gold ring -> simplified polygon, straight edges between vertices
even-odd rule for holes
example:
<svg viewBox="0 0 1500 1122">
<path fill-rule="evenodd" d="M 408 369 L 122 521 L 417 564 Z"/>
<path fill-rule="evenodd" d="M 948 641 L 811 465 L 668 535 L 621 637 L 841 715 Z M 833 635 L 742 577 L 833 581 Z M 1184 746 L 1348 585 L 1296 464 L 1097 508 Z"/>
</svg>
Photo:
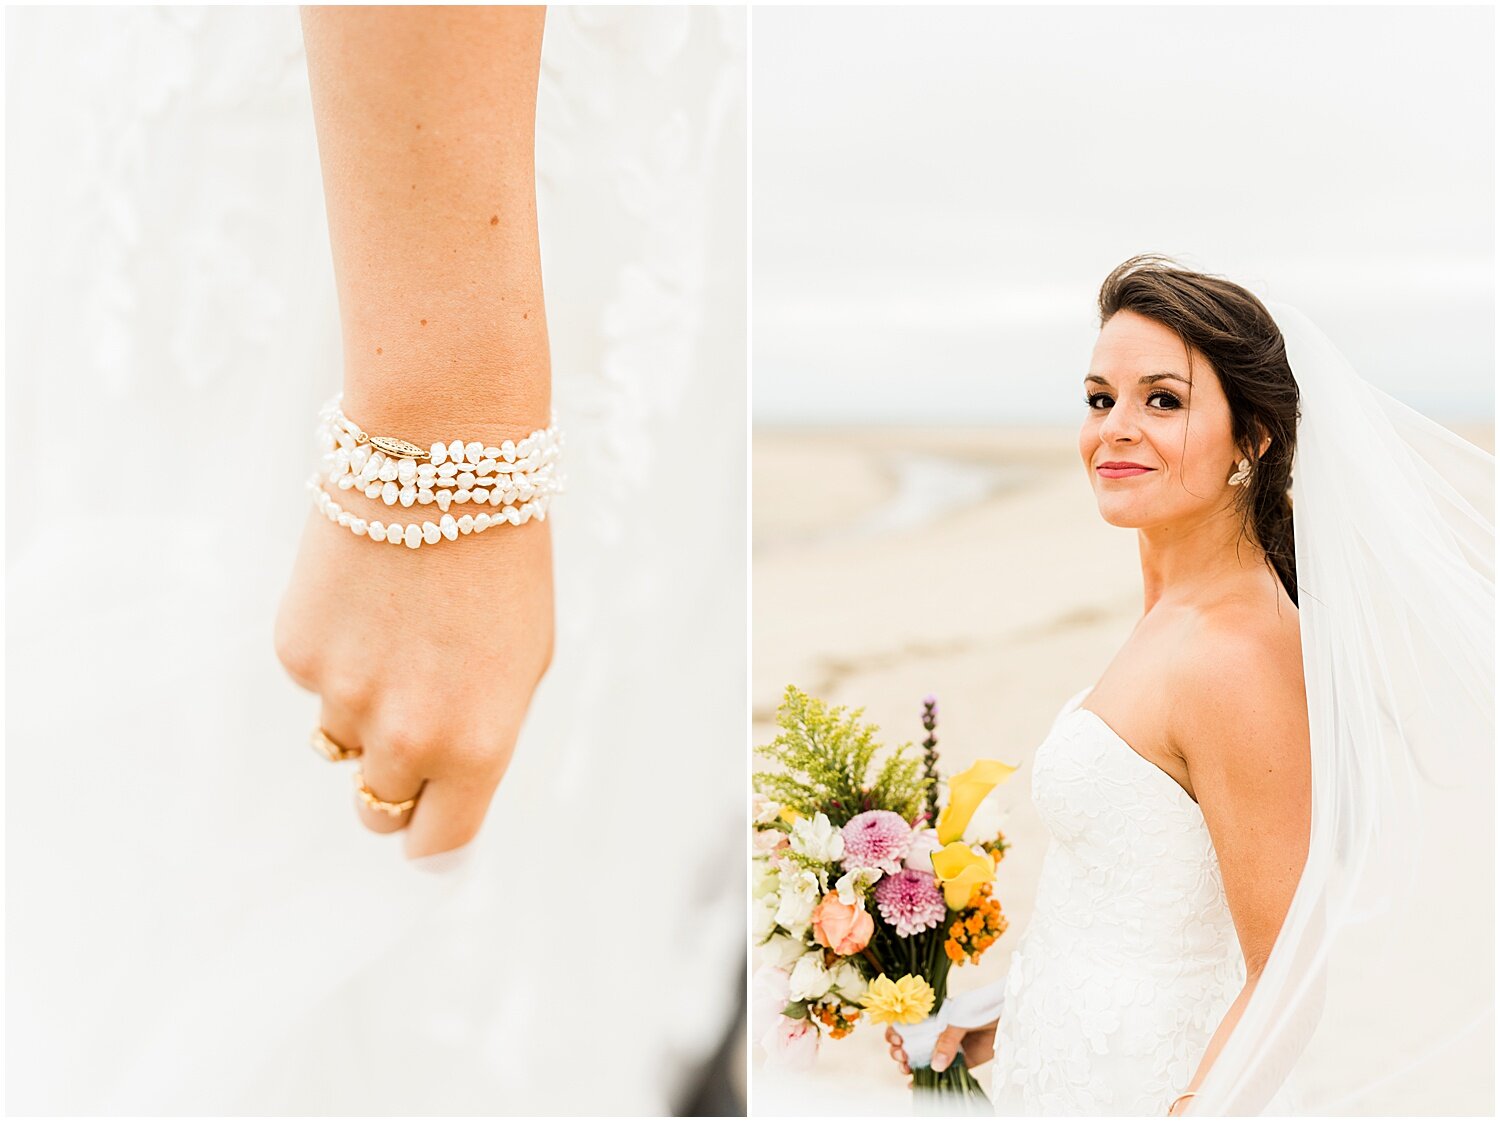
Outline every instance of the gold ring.
<svg viewBox="0 0 1500 1122">
<path fill-rule="evenodd" d="M 346 748 L 326 733 L 322 728 L 318 727 L 313 730 L 310 739 L 311 746 L 328 760 L 335 762 L 358 757 L 363 754 L 361 748 Z"/>
<path fill-rule="evenodd" d="M 372 792 L 364 782 L 362 771 L 356 770 L 354 780 L 359 795 L 366 805 L 373 809 L 383 812 L 394 818 L 413 808 L 417 801 L 417 795 L 399 802 L 392 802 L 381 799 Z"/>
</svg>

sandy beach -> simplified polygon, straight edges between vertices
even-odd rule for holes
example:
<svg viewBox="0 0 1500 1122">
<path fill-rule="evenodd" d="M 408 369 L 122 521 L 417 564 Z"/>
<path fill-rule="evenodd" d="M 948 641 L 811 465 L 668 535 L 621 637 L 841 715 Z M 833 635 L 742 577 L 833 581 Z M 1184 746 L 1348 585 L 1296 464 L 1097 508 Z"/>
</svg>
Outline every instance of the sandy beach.
<svg viewBox="0 0 1500 1122">
<path fill-rule="evenodd" d="M 755 744 L 771 739 L 777 702 L 789 682 L 838 705 L 862 706 L 890 744 L 919 741 L 921 698 L 938 696 L 940 766 L 949 775 L 982 755 L 1021 765 L 1018 774 L 995 793 L 1012 848 L 998 871 L 996 889 L 1011 928 L 979 965 L 956 970 L 950 984 L 958 992 L 1003 978 L 1012 948 L 1027 922 L 1046 836 L 1029 799 L 1031 757 L 1065 700 L 1096 681 L 1132 628 L 1142 608 L 1136 534 L 1103 523 L 1078 456 L 1074 427 L 913 429 L 760 429 L 753 439 L 753 704 Z M 909 1097 L 876 1028 L 863 1026 L 845 1041 L 824 1041 L 812 1078 L 793 1079 L 764 1070 L 758 1046 L 752 1059 L 754 1112 L 910 1113 Z M 1466 438 L 1493 451 L 1492 426 L 1455 425 Z"/>
</svg>

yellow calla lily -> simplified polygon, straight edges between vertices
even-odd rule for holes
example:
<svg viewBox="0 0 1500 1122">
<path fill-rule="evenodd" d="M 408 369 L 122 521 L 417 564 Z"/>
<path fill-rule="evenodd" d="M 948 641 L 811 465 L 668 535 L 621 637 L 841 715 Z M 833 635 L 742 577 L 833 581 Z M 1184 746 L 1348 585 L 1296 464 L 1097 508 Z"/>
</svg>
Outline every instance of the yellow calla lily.
<svg viewBox="0 0 1500 1122">
<path fill-rule="evenodd" d="M 995 866 L 992 858 L 978 853 L 971 847 L 955 840 L 932 855 L 932 864 L 938 880 L 942 884 L 946 905 L 956 911 L 965 908 L 978 886 L 993 881 Z"/>
<path fill-rule="evenodd" d="M 936 828 L 938 840 L 945 845 L 961 838 L 978 806 L 998 784 L 1010 778 L 1019 768 L 995 760 L 981 759 L 952 778 L 949 783 L 949 802 L 940 813 Z"/>
</svg>

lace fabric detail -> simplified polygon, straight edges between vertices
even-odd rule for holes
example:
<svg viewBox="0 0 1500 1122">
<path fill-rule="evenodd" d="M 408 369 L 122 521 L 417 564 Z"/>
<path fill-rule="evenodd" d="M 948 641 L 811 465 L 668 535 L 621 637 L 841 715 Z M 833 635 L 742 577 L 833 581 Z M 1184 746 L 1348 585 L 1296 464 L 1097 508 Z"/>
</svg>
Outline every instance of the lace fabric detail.
<svg viewBox="0 0 1500 1122">
<path fill-rule="evenodd" d="M 1171 777 L 1133 750 L 1092 711 L 1078 707 L 1084 690 L 1066 704 L 1034 758 L 1031 796 L 1050 834 L 1031 920 L 1011 959 L 1005 983 L 1005 1010 L 998 1025 L 993 1090 L 998 1114 L 1162 1115 L 1196 1070 L 1209 1040 L 1245 982 L 1245 971 L 1211 839 L 1199 807 Z"/>
</svg>

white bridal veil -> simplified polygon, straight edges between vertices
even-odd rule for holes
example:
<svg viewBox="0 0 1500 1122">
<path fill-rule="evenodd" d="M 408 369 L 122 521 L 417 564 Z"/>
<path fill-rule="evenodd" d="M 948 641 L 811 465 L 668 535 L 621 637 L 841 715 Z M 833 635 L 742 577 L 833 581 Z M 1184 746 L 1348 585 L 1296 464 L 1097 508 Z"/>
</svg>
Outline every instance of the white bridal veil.
<svg viewBox="0 0 1500 1122">
<path fill-rule="evenodd" d="M 1255 993 L 1189 1110 L 1190 1114 L 1259 1114 L 1284 1083 L 1297 1094 L 1299 1114 L 1493 1114 L 1494 727 L 1494 458 L 1363 381 L 1324 334 L 1295 308 L 1270 302 L 1302 399 L 1292 483 L 1299 612 L 1312 751 L 1312 835 L 1305 871 Z"/>
</svg>

